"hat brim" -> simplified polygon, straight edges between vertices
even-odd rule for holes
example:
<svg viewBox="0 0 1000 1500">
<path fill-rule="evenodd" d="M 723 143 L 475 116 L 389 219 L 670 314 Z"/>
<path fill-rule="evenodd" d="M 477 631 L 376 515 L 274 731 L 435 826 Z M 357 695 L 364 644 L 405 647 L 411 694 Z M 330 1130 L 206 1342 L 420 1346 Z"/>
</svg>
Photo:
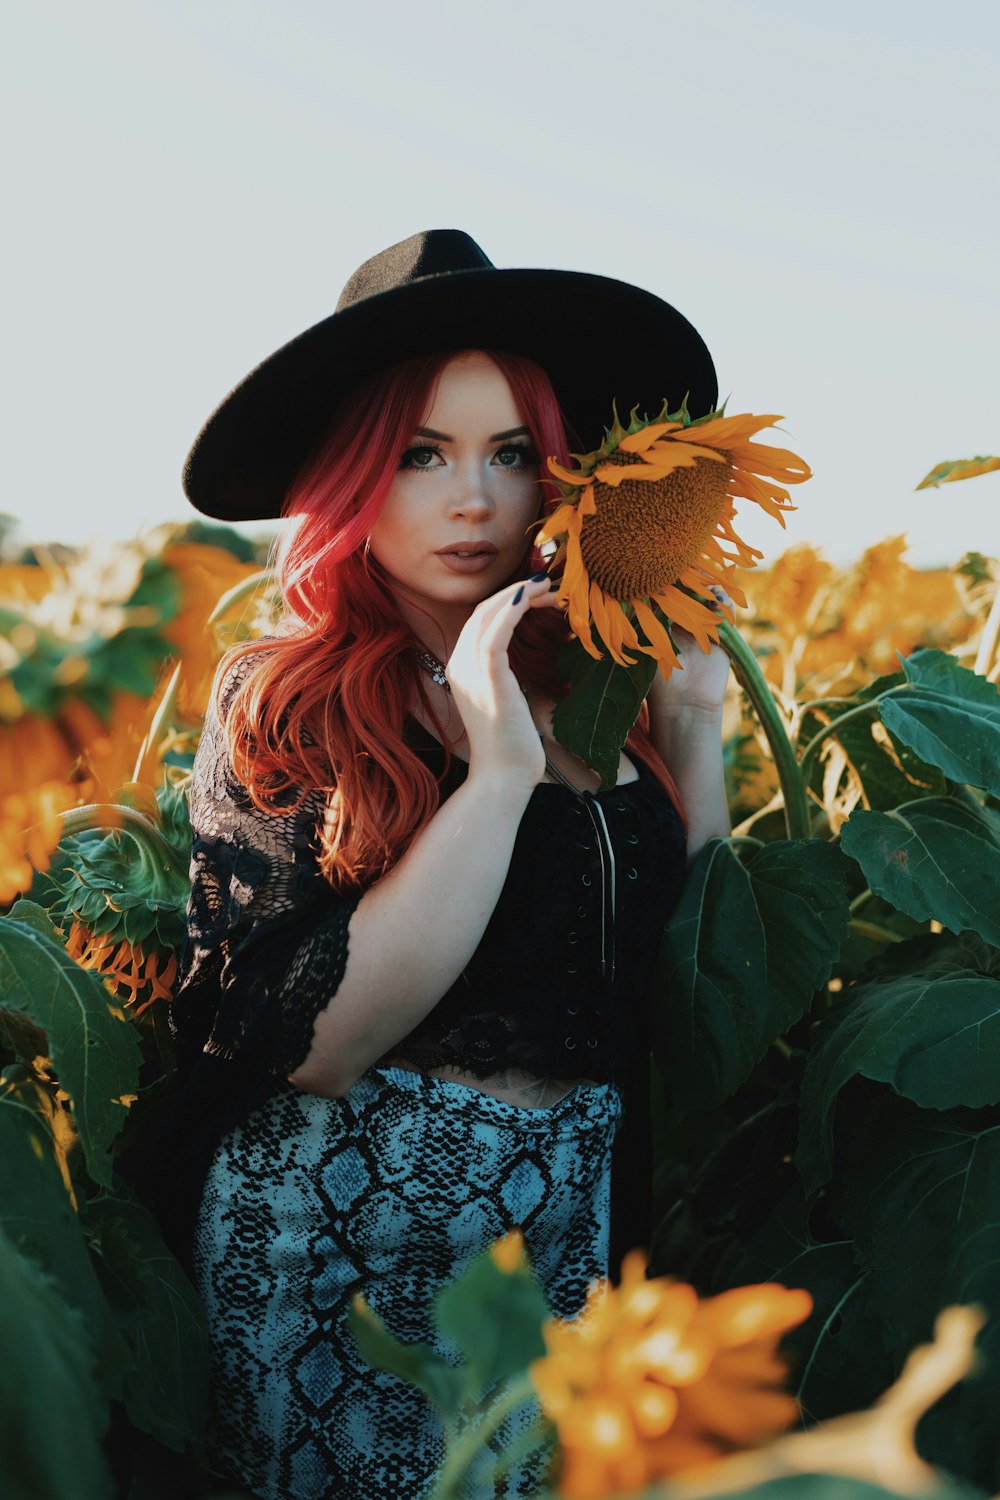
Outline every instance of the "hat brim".
<svg viewBox="0 0 1000 1500">
<path fill-rule="evenodd" d="M 687 394 L 691 416 L 702 416 L 717 405 L 717 383 L 713 362 L 704 341 L 687 319 L 665 301 L 633 285 L 588 273 L 538 269 L 483 268 L 430 276 L 367 298 L 331 315 L 277 350 L 241 381 L 210 416 L 191 449 L 183 469 L 183 488 L 192 505 L 204 515 L 228 521 L 278 517 L 296 473 L 326 427 L 339 401 L 364 377 L 414 355 L 464 348 L 492 348 L 530 356 L 547 371 L 565 416 L 585 448 L 597 445 L 611 417 L 613 399 L 623 419 L 636 404 L 644 414 L 656 415 L 665 398 L 674 410 Z"/>
</svg>

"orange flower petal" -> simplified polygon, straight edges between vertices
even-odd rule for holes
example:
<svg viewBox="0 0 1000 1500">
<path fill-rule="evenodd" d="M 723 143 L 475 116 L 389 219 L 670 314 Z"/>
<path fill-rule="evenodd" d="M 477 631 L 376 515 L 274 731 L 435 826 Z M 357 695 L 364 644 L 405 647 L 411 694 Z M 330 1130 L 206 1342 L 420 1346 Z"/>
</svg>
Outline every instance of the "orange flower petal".
<svg viewBox="0 0 1000 1500">
<path fill-rule="evenodd" d="M 554 457 L 548 457 L 547 464 L 552 474 L 564 482 L 575 487 L 581 487 L 588 482 L 590 475 L 582 470 L 571 471 L 556 461 Z"/>
<path fill-rule="evenodd" d="M 680 429 L 682 424 L 675 422 L 665 422 L 651 424 L 624 438 L 619 444 L 619 450 L 632 453 L 643 451 L 666 433 Z"/>
</svg>

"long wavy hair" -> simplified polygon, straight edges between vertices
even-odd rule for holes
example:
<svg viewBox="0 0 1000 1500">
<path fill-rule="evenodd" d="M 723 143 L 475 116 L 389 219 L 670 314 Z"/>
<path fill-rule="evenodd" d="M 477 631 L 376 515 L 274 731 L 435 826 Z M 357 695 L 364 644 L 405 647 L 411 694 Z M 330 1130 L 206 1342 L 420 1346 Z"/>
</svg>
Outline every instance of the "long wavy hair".
<svg viewBox="0 0 1000 1500">
<path fill-rule="evenodd" d="M 432 400 L 437 381 L 454 351 L 409 358 L 361 382 L 339 405 L 326 433 L 300 469 L 285 502 L 288 527 L 272 548 L 272 560 L 284 609 L 279 635 L 233 647 L 220 662 L 213 687 L 216 695 L 229 667 L 249 653 L 259 656 L 229 704 L 225 730 L 233 767 L 257 808 L 281 816 L 295 811 L 311 791 L 322 790 L 326 808 L 320 831 L 320 870 L 338 893 L 378 879 L 393 867 L 440 806 L 439 783 L 404 737 L 404 722 L 414 699 L 420 699 L 444 746 L 446 770 L 452 754 L 414 650 L 415 634 L 400 613 L 387 579 L 366 546 L 405 450 Z M 485 350 L 506 378 L 538 453 L 568 460 L 566 427 L 547 373 L 529 357 Z M 514 633 L 508 657 L 519 682 L 557 700 L 569 690 L 555 676 L 556 653 L 570 633 L 562 611 L 529 610 Z M 649 738 L 645 704 L 626 744 L 656 775 L 682 813 L 676 786 Z M 544 478 L 540 481 L 539 520 L 552 510 L 559 495 Z M 518 576 L 527 577 L 543 564 L 534 548 L 529 548 Z"/>
</svg>

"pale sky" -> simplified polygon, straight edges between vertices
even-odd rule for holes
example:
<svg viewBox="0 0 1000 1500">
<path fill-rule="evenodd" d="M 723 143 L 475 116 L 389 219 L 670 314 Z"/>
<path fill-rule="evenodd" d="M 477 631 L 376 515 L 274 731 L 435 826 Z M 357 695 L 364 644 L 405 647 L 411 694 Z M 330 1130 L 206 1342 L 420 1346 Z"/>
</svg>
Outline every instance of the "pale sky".
<svg viewBox="0 0 1000 1500">
<path fill-rule="evenodd" d="M 880 538 L 906 531 L 913 565 L 950 564 L 970 548 L 1000 554 L 1000 473 L 916 494 L 913 487 L 937 461 L 1000 452 L 998 279 L 1000 234 L 998 83 L 1000 5 L 993 0 L 823 0 L 625 0 L 538 0 L 342 3 L 338 0 L 26 0 L 8 9 L 2 49 L 6 175 L 3 490 L 0 508 L 22 518 L 21 541 L 128 537 L 164 521 L 195 518 L 179 486 L 183 458 L 204 420 L 233 385 L 275 348 L 332 312 L 347 276 L 372 253 L 423 228 L 463 227 L 497 264 L 575 268 L 633 281 L 668 299 L 695 324 L 711 348 L 729 410 L 782 414 L 782 430 L 760 438 L 798 451 L 815 469 L 785 530 L 757 511 L 739 529 L 770 558 L 792 542 L 811 541 L 843 563 Z"/>
</svg>

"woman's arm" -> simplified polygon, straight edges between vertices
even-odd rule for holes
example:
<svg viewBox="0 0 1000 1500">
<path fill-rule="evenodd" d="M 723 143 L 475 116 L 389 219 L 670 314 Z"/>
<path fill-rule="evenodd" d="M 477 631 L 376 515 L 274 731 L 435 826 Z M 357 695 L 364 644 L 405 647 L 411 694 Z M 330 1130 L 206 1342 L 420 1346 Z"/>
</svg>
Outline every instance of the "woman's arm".
<svg viewBox="0 0 1000 1500">
<path fill-rule="evenodd" d="M 522 778 L 507 778 L 498 772 L 470 773 L 469 777 L 442 805 L 395 867 L 364 894 L 350 919 L 348 954 L 344 976 L 330 1004 L 316 1016 L 313 1046 L 289 1080 L 307 1092 L 333 1097 L 342 1096 L 368 1067 L 418 1024 L 453 984 L 478 947 L 506 880 L 518 827 L 531 794 Z"/>
<path fill-rule="evenodd" d="M 687 819 L 687 855 L 689 868 L 706 843 L 712 838 L 730 836 L 732 830 L 724 777 L 721 728 L 722 711 L 712 709 L 701 711 L 690 708 L 674 712 L 660 711 L 654 715 L 652 702 L 650 732 L 654 745 L 677 784 Z"/>
<path fill-rule="evenodd" d="M 513 630 L 529 607 L 556 607 L 546 576 L 541 575 L 522 584 L 509 584 L 476 606 L 463 628 L 448 661 L 447 677 L 470 743 L 469 773 L 463 785 L 442 805 L 392 870 L 365 893 L 350 919 L 346 969 L 333 999 L 316 1017 L 312 1047 L 289 1077 L 308 1092 L 338 1097 L 421 1021 L 453 984 L 477 949 L 505 883 L 521 818 L 544 769 L 544 753 L 530 711 L 509 664 L 508 650 Z"/>
<path fill-rule="evenodd" d="M 688 866 L 712 837 L 729 837 L 732 831 L 723 768 L 722 737 L 723 708 L 730 670 L 729 657 L 718 643 L 704 653 L 687 630 L 675 625 L 673 635 L 680 665 L 666 681 L 658 670 L 647 698 L 652 741 L 678 786 L 687 819 Z M 732 609 L 732 599 L 721 586 L 711 586 L 716 598 Z"/>
</svg>

